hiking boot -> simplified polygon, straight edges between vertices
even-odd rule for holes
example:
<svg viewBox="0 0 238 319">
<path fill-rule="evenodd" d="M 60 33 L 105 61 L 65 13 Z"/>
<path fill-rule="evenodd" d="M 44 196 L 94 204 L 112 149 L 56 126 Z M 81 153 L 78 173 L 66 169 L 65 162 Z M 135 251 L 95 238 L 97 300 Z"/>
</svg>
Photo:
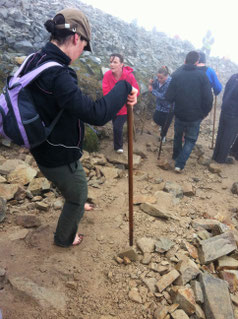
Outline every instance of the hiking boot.
<svg viewBox="0 0 238 319">
<path fill-rule="evenodd" d="M 181 173 L 182 171 L 183 170 L 179 167 L 175 167 L 174 171 L 177 173 Z"/>
</svg>

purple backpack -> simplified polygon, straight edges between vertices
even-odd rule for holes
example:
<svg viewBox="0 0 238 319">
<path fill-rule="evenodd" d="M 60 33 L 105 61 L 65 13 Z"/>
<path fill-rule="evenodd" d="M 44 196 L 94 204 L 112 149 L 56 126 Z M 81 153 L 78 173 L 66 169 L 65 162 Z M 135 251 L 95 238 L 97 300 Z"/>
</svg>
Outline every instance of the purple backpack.
<svg viewBox="0 0 238 319">
<path fill-rule="evenodd" d="M 45 126 L 38 113 L 34 105 L 30 90 L 26 87 L 34 80 L 45 70 L 51 67 L 58 66 L 63 66 L 56 62 L 47 62 L 20 77 L 19 75 L 32 55 L 28 56 L 20 67 L 13 76 L 9 76 L 0 98 L 0 135 L 10 140 L 16 144 L 30 149 L 39 145 L 44 142 L 52 131 L 63 111 L 62 109 L 48 127 Z"/>
</svg>

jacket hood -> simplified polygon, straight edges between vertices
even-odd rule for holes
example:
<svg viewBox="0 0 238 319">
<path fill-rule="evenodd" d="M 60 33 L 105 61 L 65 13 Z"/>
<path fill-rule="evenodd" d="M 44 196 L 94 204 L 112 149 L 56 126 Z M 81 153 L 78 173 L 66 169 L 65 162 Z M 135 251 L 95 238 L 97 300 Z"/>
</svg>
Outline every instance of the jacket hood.
<svg viewBox="0 0 238 319">
<path fill-rule="evenodd" d="M 132 68 L 129 66 L 124 66 L 123 69 L 123 73 L 126 72 L 126 74 L 129 74 L 133 72 L 134 71 L 133 68 Z"/>
<path fill-rule="evenodd" d="M 197 69 L 197 66 L 193 64 L 184 64 L 183 67 L 184 70 L 188 71 Z"/>
</svg>

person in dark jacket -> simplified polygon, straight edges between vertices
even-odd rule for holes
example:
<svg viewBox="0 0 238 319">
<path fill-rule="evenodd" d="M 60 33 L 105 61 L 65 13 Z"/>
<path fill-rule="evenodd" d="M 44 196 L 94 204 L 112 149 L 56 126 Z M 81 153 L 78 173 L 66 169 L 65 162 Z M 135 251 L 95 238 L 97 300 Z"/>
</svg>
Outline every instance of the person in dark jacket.
<svg viewBox="0 0 238 319">
<path fill-rule="evenodd" d="M 233 159 L 228 156 L 231 149 L 231 155 L 236 154 L 236 142 L 234 145 L 232 151 L 231 148 L 234 142 L 238 133 L 238 74 L 233 74 L 230 78 L 227 83 L 224 91 L 219 122 L 218 131 L 215 147 L 212 158 L 215 162 L 222 163 L 233 164 Z"/>
<path fill-rule="evenodd" d="M 79 159 L 82 155 L 82 143 L 84 135 L 84 122 L 93 125 L 101 126 L 111 120 L 126 102 L 133 106 L 137 100 L 137 91 L 127 81 L 119 81 L 110 93 L 95 102 L 82 93 L 78 85 L 76 72 L 68 66 L 77 59 L 84 50 L 92 51 L 90 42 L 91 34 L 90 26 L 87 18 L 79 9 L 67 8 L 57 13 L 53 19 L 46 21 L 45 26 L 47 30 L 51 35 L 50 40 L 41 50 L 34 54 L 23 70 L 23 74 L 48 61 L 55 61 L 61 64 L 43 72 L 29 87 L 36 107 L 43 122 L 48 126 L 62 109 L 64 111 L 47 140 L 39 146 L 30 150 L 43 174 L 57 186 L 65 200 L 61 214 L 59 218 L 54 238 L 54 244 L 64 247 L 80 244 L 84 237 L 78 233 L 78 225 L 84 213 L 84 208 L 87 198 L 87 185 L 85 173 Z"/>
<path fill-rule="evenodd" d="M 172 157 L 175 161 L 175 171 L 179 173 L 183 170 L 198 138 L 201 121 L 208 115 L 212 107 L 213 98 L 209 81 L 205 73 L 198 70 L 197 66 L 196 66 L 199 60 L 199 55 L 197 51 L 192 51 L 187 54 L 185 61 L 185 64 L 172 74 L 172 79 L 165 96 L 166 99 L 171 102 L 175 102 L 175 106 L 174 111 L 175 115 L 174 134 L 173 156 Z M 185 141 L 183 146 L 183 136 Z"/>
</svg>

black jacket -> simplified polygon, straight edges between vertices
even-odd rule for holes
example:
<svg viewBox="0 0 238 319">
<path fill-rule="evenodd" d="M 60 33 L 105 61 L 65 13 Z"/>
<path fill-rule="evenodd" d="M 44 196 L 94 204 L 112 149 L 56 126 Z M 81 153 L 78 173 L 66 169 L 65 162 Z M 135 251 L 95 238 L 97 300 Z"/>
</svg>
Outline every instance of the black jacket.
<svg viewBox="0 0 238 319">
<path fill-rule="evenodd" d="M 47 167 L 55 167 L 71 163 L 79 159 L 82 154 L 82 142 L 84 134 L 84 126 L 83 122 L 99 126 L 103 125 L 113 118 L 126 102 L 128 94 L 131 92 L 132 87 L 127 81 L 119 81 L 110 93 L 95 102 L 82 93 L 78 85 L 77 75 L 73 69 L 69 67 L 70 62 L 70 58 L 66 55 L 56 46 L 49 42 L 43 49 L 35 54 L 22 73 L 28 72 L 37 66 L 49 61 L 55 61 L 63 65 L 63 67 L 57 66 L 49 69 L 45 71 L 30 85 L 30 89 L 34 102 L 42 120 L 48 126 L 53 120 L 61 109 L 65 109 L 62 114 L 54 129 L 46 142 L 37 147 L 32 149 L 31 152 L 38 164 Z"/>
<path fill-rule="evenodd" d="M 200 72 L 195 65 L 189 64 L 185 64 L 172 74 L 172 79 L 166 93 L 166 99 L 171 102 L 175 102 L 175 110 L 174 108 L 175 116 L 177 117 L 182 121 L 189 122 L 201 120 L 207 116 L 210 111 L 212 107 L 213 98 L 210 84 L 205 72 Z"/>
<path fill-rule="evenodd" d="M 228 81 L 225 87 L 225 90 L 223 95 L 223 99 L 222 106 L 221 105 L 222 112 L 226 113 L 226 114 L 231 116 L 238 117 L 238 73 L 234 74 L 233 74 Z"/>
</svg>

